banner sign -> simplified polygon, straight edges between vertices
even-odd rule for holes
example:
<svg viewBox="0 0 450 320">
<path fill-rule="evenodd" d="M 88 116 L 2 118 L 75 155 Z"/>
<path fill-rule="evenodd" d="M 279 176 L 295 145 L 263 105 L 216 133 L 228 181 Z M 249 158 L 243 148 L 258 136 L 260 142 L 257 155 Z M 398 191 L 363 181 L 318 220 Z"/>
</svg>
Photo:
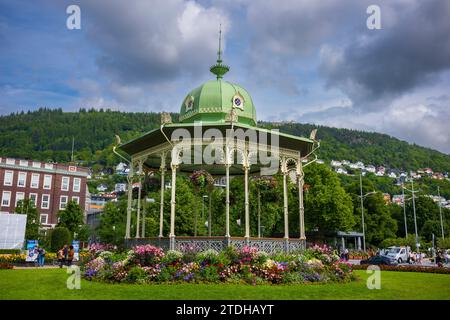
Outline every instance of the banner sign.
<svg viewBox="0 0 450 320">
<path fill-rule="evenodd" d="M 26 252 L 26 262 L 35 262 L 36 258 L 37 260 L 38 255 L 37 251 L 35 249 L 37 245 L 38 247 L 38 240 L 29 240 L 27 241 Z"/>
<path fill-rule="evenodd" d="M 74 260 L 72 261 L 79 261 L 79 241 L 74 240 L 73 239 L 72 244 L 74 251 Z"/>
<path fill-rule="evenodd" d="M 23 214 L 18 214 L 0 213 L 0 249 L 22 249 L 24 246 L 24 242 L 26 225 L 27 215 Z"/>
</svg>

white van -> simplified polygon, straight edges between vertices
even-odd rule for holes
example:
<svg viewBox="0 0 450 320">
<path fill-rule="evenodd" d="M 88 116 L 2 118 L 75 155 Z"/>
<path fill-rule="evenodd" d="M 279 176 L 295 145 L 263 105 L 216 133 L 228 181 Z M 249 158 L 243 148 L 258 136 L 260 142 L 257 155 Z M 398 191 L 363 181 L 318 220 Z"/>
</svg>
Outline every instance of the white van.
<svg viewBox="0 0 450 320">
<path fill-rule="evenodd" d="M 409 250 L 405 247 L 398 247 L 392 246 L 394 247 L 389 247 L 386 254 L 384 255 L 386 256 L 393 260 L 398 261 L 396 262 L 400 263 L 408 261 Z"/>
</svg>

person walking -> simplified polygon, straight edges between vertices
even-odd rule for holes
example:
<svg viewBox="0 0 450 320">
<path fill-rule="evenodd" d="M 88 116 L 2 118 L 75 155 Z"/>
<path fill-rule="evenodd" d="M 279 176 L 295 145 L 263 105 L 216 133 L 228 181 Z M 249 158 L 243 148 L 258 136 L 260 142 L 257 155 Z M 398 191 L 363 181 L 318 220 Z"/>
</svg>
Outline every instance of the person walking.
<svg viewBox="0 0 450 320">
<path fill-rule="evenodd" d="M 38 247 L 38 267 L 43 267 L 45 263 L 45 255 L 46 253 L 44 248 L 42 247 Z"/>
<path fill-rule="evenodd" d="M 68 258 L 68 250 L 69 252 L 68 247 L 66 243 L 63 247 L 63 255 L 64 263 L 67 264 Z"/>
<path fill-rule="evenodd" d="M 64 256 L 64 248 L 60 248 L 62 249 L 58 250 L 57 254 L 58 264 L 59 262 L 59 267 L 62 268 L 64 264 L 65 261 Z"/>
<path fill-rule="evenodd" d="M 435 262 L 437 266 L 438 267 L 443 267 L 441 252 L 439 251 L 438 251 L 435 258 Z"/>
<path fill-rule="evenodd" d="M 68 256 L 67 261 L 68 261 L 67 265 L 70 266 L 71 266 L 73 261 L 75 252 L 73 247 L 71 244 L 68 251 Z"/>
</svg>

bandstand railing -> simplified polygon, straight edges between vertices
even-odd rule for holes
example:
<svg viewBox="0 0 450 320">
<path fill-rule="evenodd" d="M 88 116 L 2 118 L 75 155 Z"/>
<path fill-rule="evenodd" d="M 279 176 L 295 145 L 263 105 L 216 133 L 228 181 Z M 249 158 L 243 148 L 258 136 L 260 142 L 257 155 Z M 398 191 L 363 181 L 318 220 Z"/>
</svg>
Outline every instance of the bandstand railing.
<svg viewBox="0 0 450 320">
<path fill-rule="evenodd" d="M 282 252 L 288 252 L 302 250 L 306 247 L 305 241 L 300 239 L 268 238 L 255 238 L 233 237 L 229 238 L 221 237 L 193 237 L 179 236 L 175 238 L 175 249 L 182 252 L 189 251 L 201 252 L 210 249 L 220 251 L 228 246 L 233 246 L 237 248 L 242 248 L 245 246 L 255 247 L 262 251 L 269 253 Z M 170 239 L 167 237 L 151 237 L 147 238 L 132 238 L 124 240 L 127 247 L 132 247 L 138 245 L 150 244 L 161 248 L 168 251 L 170 247 Z"/>
</svg>

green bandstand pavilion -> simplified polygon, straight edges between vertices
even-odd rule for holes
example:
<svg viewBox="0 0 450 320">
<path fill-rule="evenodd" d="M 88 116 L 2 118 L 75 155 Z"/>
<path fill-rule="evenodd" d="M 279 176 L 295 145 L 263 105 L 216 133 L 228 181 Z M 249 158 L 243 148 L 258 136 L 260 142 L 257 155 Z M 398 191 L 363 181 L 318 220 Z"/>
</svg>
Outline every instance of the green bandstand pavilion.
<svg viewBox="0 0 450 320">
<path fill-rule="evenodd" d="M 198 247 L 198 250 L 211 249 L 219 250 L 226 246 L 233 245 L 237 247 L 248 245 L 256 247 L 267 252 L 296 250 L 304 248 L 306 244 L 304 220 L 303 192 L 304 178 L 303 167 L 314 161 L 312 156 L 320 144 L 314 139 L 315 131 L 307 138 L 281 133 L 277 130 L 268 130 L 257 127 L 256 110 L 251 97 L 247 90 L 236 84 L 224 80 L 223 76 L 229 71 L 229 67 L 222 64 L 220 39 L 217 63 L 209 69 L 217 79 L 208 81 L 188 93 L 182 101 L 178 123 L 173 123 L 170 114 L 162 113 L 161 126 L 133 140 L 118 145 L 118 149 L 126 153 L 130 157 L 127 217 L 125 240 L 128 245 L 148 243 L 172 250 L 182 250 L 187 245 Z M 225 234 L 206 237 L 176 237 L 175 230 L 177 213 L 176 200 L 176 176 L 180 173 L 190 173 L 200 169 L 208 171 L 213 176 L 225 177 Z M 283 178 L 284 238 L 254 238 L 250 237 L 249 200 L 249 174 L 272 175 L 281 171 Z M 140 233 L 141 215 L 141 178 L 149 171 L 159 171 L 161 179 L 160 218 L 159 235 L 147 237 Z M 234 237 L 230 233 L 230 209 L 229 186 L 230 176 L 244 175 L 245 213 L 245 237 Z M 300 230 L 298 238 L 289 238 L 287 182 L 288 174 L 294 170 L 299 193 L 299 222 Z M 167 236 L 163 234 L 164 210 L 164 190 L 166 175 L 169 171 L 171 176 L 170 232 Z M 138 200 L 135 210 L 133 210 L 133 184 L 138 184 Z M 136 211 L 136 235 L 130 235 L 131 217 Z"/>
</svg>

